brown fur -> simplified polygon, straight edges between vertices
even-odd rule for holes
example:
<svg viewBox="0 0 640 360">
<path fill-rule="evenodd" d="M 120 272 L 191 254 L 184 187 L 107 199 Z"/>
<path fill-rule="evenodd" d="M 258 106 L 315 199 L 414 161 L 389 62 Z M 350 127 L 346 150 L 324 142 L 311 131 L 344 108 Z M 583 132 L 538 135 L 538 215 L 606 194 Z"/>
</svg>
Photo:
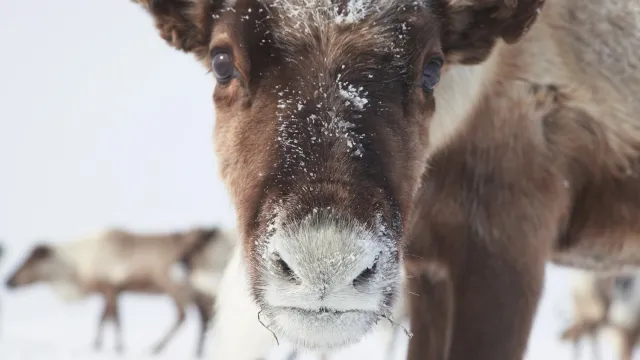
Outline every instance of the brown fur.
<svg viewBox="0 0 640 360">
<path fill-rule="evenodd" d="M 192 52 L 211 70 L 207 50 L 223 46 L 232 49 L 240 76 L 226 85 L 217 85 L 213 97 L 216 108 L 215 142 L 222 176 L 235 202 L 255 299 L 260 303 L 258 268 L 260 251 L 255 241 L 264 235 L 275 208 L 286 201 L 286 223 L 296 223 L 313 209 L 329 207 L 346 217 L 370 225 L 372 212 L 379 212 L 397 241 L 396 248 L 412 278 L 412 328 L 416 334 L 409 344 L 409 359 L 511 360 L 522 359 L 543 285 L 545 261 L 594 269 L 640 264 L 640 184 L 638 172 L 640 143 L 639 72 L 638 12 L 631 1 L 577 0 L 551 0 L 541 9 L 542 0 L 433 0 L 424 8 L 408 4 L 387 11 L 384 5 L 374 18 L 343 26 L 324 26 L 321 12 L 303 13 L 300 23 L 257 0 L 237 0 L 229 12 L 221 0 L 193 0 L 193 4 L 174 0 L 140 1 L 154 17 L 164 39 L 179 49 Z M 445 75 L 454 74 L 431 95 L 413 87 L 425 57 L 442 52 L 446 59 Z M 370 106 L 359 110 L 332 91 L 338 75 L 367 92 Z M 324 136 L 316 144 L 314 135 L 322 133 L 330 111 L 357 125 L 343 137 Z M 481 64 L 480 76 L 455 79 L 461 65 Z M 405 24 L 408 29 L 390 47 L 385 28 Z M 474 95 L 456 100 L 457 95 L 476 88 Z M 289 0 L 303 10 L 312 3 Z M 348 150 L 349 140 L 361 151 Z M 305 100 L 295 111 L 296 99 Z"/>
<path fill-rule="evenodd" d="M 189 272 L 194 270 L 198 264 L 192 264 L 189 258 L 195 256 L 197 251 L 218 240 L 219 229 L 196 228 L 188 231 L 165 234 L 139 234 L 113 229 L 100 233 L 94 238 L 83 239 L 77 243 L 61 244 L 39 244 L 34 247 L 29 255 L 7 280 L 6 285 L 10 288 L 22 287 L 39 282 L 67 283 L 76 288 L 82 296 L 94 293 L 100 294 L 104 299 L 104 309 L 99 323 L 94 348 L 102 348 L 103 327 L 108 320 L 113 320 L 116 327 L 116 347 L 119 352 L 123 352 L 123 347 L 118 306 L 118 296 L 123 292 L 127 292 L 168 295 L 174 301 L 178 314 L 177 322 L 161 340 L 154 346 L 154 353 L 161 352 L 185 320 L 185 307 L 192 301 L 198 309 L 201 325 L 201 330 L 197 350 L 198 357 L 202 355 L 206 329 L 213 316 L 214 300 L 212 295 L 194 288 L 180 280 L 172 279 L 170 273 L 172 266 L 181 262 Z M 122 267 L 126 269 L 123 274 L 116 274 Z"/>
</svg>

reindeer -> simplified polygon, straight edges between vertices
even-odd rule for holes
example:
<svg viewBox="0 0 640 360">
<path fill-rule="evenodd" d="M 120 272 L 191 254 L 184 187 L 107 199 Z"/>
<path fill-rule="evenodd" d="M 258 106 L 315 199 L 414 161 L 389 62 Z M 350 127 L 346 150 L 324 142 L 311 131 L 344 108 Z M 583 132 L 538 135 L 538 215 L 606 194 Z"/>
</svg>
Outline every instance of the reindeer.
<svg viewBox="0 0 640 360">
<path fill-rule="evenodd" d="M 39 243 L 35 245 L 26 259 L 9 278 L 6 282 L 6 286 L 12 289 L 42 282 L 48 283 L 63 298 L 70 301 L 81 299 L 93 293 L 101 295 L 105 301 L 94 344 L 96 351 L 102 347 L 103 329 L 107 320 L 113 320 L 116 332 L 116 350 L 120 353 L 124 351 L 118 306 L 118 297 L 123 291 L 153 294 L 166 294 L 174 301 L 178 314 L 177 321 L 168 332 L 154 347 L 153 352 L 157 354 L 162 351 L 184 322 L 186 305 L 193 301 L 198 308 L 202 327 L 197 352 L 198 356 L 202 355 L 204 332 L 212 315 L 213 298 L 206 293 L 190 285 L 188 281 L 171 278 L 172 266 L 181 261 L 188 261 L 184 257 L 209 242 L 215 243 L 224 241 L 219 228 L 195 228 L 188 231 L 168 234 L 139 234 L 117 229 L 110 229 L 99 232 L 72 242 L 55 244 Z"/>
<path fill-rule="evenodd" d="M 151 15 L 160 35 L 170 46 L 195 56 L 216 81 L 212 96 L 216 115 L 214 139 L 220 174 L 234 204 L 241 243 L 233 268 L 235 279 L 222 282 L 214 329 L 225 329 L 214 337 L 212 358 L 239 360 L 251 351 L 246 341 L 273 334 L 301 349 L 338 349 L 357 342 L 391 312 L 401 287 L 401 267 L 407 270 L 412 337 L 409 342 L 407 359 L 512 360 L 523 358 L 541 293 L 547 261 L 596 271 L 640 264 L 640 75 L 640 8 L 635 0 L 550 0 L 543 6 L 543 0 L 135 0 Z M 257 321 L 265 326 L 259 331 L 250 329 Z"/>
<path fill-rule="evenodd" d="M 610 328 L 618 334 L 621 341 L 621 360 L 631 360 L 634 348 L 640 334 L 640 296 L 638 280 L 640 273 L 598 273 L 583 271 L 578 273 L 573 285 L 573 294 L 574 320 L 572 324 L 562 332 L 560 339 L 573 342 L 574 348 L 574 358 L 579 359 L 578 344 L 583 336 L 589 336 L 592 344 L 594 358 L 599 358 L 598 331 L 604 328 Z"/>
</svg>

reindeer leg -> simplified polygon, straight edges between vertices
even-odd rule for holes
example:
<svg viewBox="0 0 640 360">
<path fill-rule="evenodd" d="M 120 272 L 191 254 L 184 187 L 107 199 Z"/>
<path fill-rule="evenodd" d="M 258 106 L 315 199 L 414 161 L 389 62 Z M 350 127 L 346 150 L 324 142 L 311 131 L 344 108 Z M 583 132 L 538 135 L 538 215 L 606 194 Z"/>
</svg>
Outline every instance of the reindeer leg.
<svg viewBox="0 0 640 360">
<path fill-rule="evenodd" d="M 194 301 L 199 313 L 200 319 L 200 323 L 201 327 L 197 347 L 197 351 L 196 355 L 198 358 L 202 358 L 204 353 L 204 346 L 206 335 L 210 322 L 213 317 L 214 308 L 215 300 L 212 296 L 196 291 L 194 297 Z"/>
<path fill-rule="evenodd" d="M 111 316 L 114 322 L 115 328 L 116 342 L 115 347 L 117 353 L 120 354 L 124 353 L 124 348 L 123 341 L 122 330 L 119 313 L 118 298 L 120 291 L 115 289 L 109 297 L 111 304 Z"/>
<path fill-rule="evenodd" d="M 633 356 L 633 351 L 639 334 L 635 331 L 625 330 L 627 331 L 623 331 L 622 343 L 622 347 L 621 360 L 632 360 Z"/>
<path fill-rule="evenodd" d="M 580 355 L 581 357 L 579 338 L 575 338 L 573 342 L 573 356 L 574 360 L 580 360 Z"/>
<path fill-rule="evenodd" d="M 116 330 L 116 349 L 118 353 L 123 353 L 123 344 L 117 302 L 117 298 L 119 291 L 110 287 L 106 287 L 102 292 L 104 299 L 104 307 L 102 316 L 99 323 L 94 345 L 94 350 L 100 350 L 102 347 L 104 328 L 105 323 L 110 319 L 113 319 Z"/>
<path fill-rule="evenodd" d="M 184 288 L 170 279 L 168 275 L 157 282 L 158 284 L 174 302 L 177 312 L 177 320 L 167 333 L 153 348 L 152 353 L 157 355 L 164 349 L 167 344 L 175 335 L 184 322 L 186 315 L 185 310 L 188 300 L 184 295 Z"/>
<path fill-rule="evenodd" d="M 506 259 L 501 255 L 496 253 L 491 254 L 489 249 L 481 249 L 479 245 L 468 252 L 474 256 L 464 266 L 461 276 L 457 277 L 456 290 L 456 301 L 454 331 L 452 340 L 450 360 L 466 360 L 472 358 L 476 360 L 519 360 L 523 358 L 543 284 L 545 257 L 533 255 L 534 259 L 528 259 L 529 265 L 522 266 L 522 260 Z"/>
<path fill-rule="evenodd" d="M 570 341 L 574 342 L 582 337 L 585 333 L 590 332 L 593 325 L 587 322 L 580 322 L 574 324 L 570 326 L 560 335 L 560 339 L 566 341 Z"/>
<path fill-rule="evenodd" d="M 537 224 L 529 224 L 524 215 L 513 217 L 514 209 L 509 206 L 509 217 L 505 219 L 504 210 L 485 216 L 501 220 L 487 224 L 480 224 L 486 232 L 479 233 L 470 227 L 479 219 L 472 218 L 451 224 L 451 214 L 441 222 L 437 220 L 438 214 L 431 212 L 427 215 L 430 222 L 423 232 L 429 236 L 426 245 L 433 244 L 433 255 L 440 261 L 415 260 L 411 254 L 429 254 L 430 248 L 418 248 L 424 244 L 412 244 L 410 239 L 409 247 L 405 256 L 407 271 L 411 276 L 408 280 L 412 331 L 414 336 L 409 340 L 408 360 L 523 360 L 539 298 L 542 292 L 549 240 L 552 236 L 544 232 L 537 233 L 527 236 L 524 231 L 504 228 L 499 225 L 526 223 L 528 228 L 538 229 Z M 511 239 L 485 237 L 503 236 L 512 232 L 522 237 Z M 430 189 L 431 193 L 439 194 L 439 189 Z"/>
<path fill-rule="evenodd" d="M 580 340 L 586 333 L 590 333 L 596 324 L 589 322 L 582 321 L 575 323 L 570 326 L 560 335 L 560 339 L 566 341 L 571 341 L 573 345 L 573 357 L 575 360 L 579 360 L 581 353 Z"/>
<path fill-rule="evenodd" d="M 453 317 L 453 296 L 451 283 L 447 274 L 435 264 L 426 263 L 422 261 L 409 261 L 407 263 L 407 272 L 409 276 L 407 283 L 407 295 L 409 299 L 409 311 L 411 315 L 411 331 L 415 340 L 409 342 L 407 359 L 412 360 L 422 359 L 437 360 L 448 360 L 449 349 L 451 338 L 451 332 Z"/>
<path fill-rule="evenodd" d="M 623 336 L 622 343 L 621 360 L 631 360 L 632 358 L 632 348 L 629 343 L 628 340 L 627 336 Z"/>
<path fill-rule="evenodd" d="M 103 310 L 98 326 L 94 342 L 94 351 L 98 351 L 102 349 L 103 342 L 103 338 L 104 326 L 107 320 L 110 315 L 109 308 L 109 304 L 106 295 L 103 294 L 104 301 Z"/>
</svg>

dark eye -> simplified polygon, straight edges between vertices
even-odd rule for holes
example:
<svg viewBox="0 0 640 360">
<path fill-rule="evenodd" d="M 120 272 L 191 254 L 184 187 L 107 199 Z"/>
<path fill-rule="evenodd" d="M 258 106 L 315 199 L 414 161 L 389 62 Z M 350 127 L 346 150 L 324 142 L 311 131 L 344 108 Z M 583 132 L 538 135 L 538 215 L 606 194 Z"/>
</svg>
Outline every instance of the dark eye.
<svg viewBox="0 0 640 360">
<path fill-rule="evenodd" d="M 235 68 L 233 58 L 229 52 L 224 51 L 220 51 L 213 54 L 212 61 L 212 65 L 214 74 L 218 82 L 223 83 L 230 81 L 233 76 L 235 72 Z"/>
<path fill-rule="evenodd" d="M 425 64 L 423 68 L 422 81 L 422 87 L 424 91 L 432 92 L 440 78 L 440 71 L 442 66 L 444 62 L 441 57 L 431 57 Z"/>
</svg>

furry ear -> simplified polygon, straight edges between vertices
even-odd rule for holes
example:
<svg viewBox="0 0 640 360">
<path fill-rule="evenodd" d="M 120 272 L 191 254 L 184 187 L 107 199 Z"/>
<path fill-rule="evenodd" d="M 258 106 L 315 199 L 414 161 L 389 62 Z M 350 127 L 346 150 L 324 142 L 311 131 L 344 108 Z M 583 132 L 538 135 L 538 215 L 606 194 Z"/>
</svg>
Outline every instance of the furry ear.
<svg viewBox="0 0 640 360">
<path fill-rule="evenodd" d="M 546 0 L 439 0 L 444 17 L 442 41 L 443 49 L 449 61 L 466 64 L 473 64 L 481 62 L 488 56 L 496 41 L 501 38 L 507 43 L 515 43 L 526 33 L 535 21 L 543 5 Z"/>
<path fill-rule="evenodd" d="M 155 25 L 161 37 L 174 48 L 181 50 L 185 52 L 194 53 L 200 60 L 207 56 L 213 21 L 213 17 L 214 11 L 224 3 L 224 0 L 131 0 L 141 5 L 154 19 Z"/>
</svg>

